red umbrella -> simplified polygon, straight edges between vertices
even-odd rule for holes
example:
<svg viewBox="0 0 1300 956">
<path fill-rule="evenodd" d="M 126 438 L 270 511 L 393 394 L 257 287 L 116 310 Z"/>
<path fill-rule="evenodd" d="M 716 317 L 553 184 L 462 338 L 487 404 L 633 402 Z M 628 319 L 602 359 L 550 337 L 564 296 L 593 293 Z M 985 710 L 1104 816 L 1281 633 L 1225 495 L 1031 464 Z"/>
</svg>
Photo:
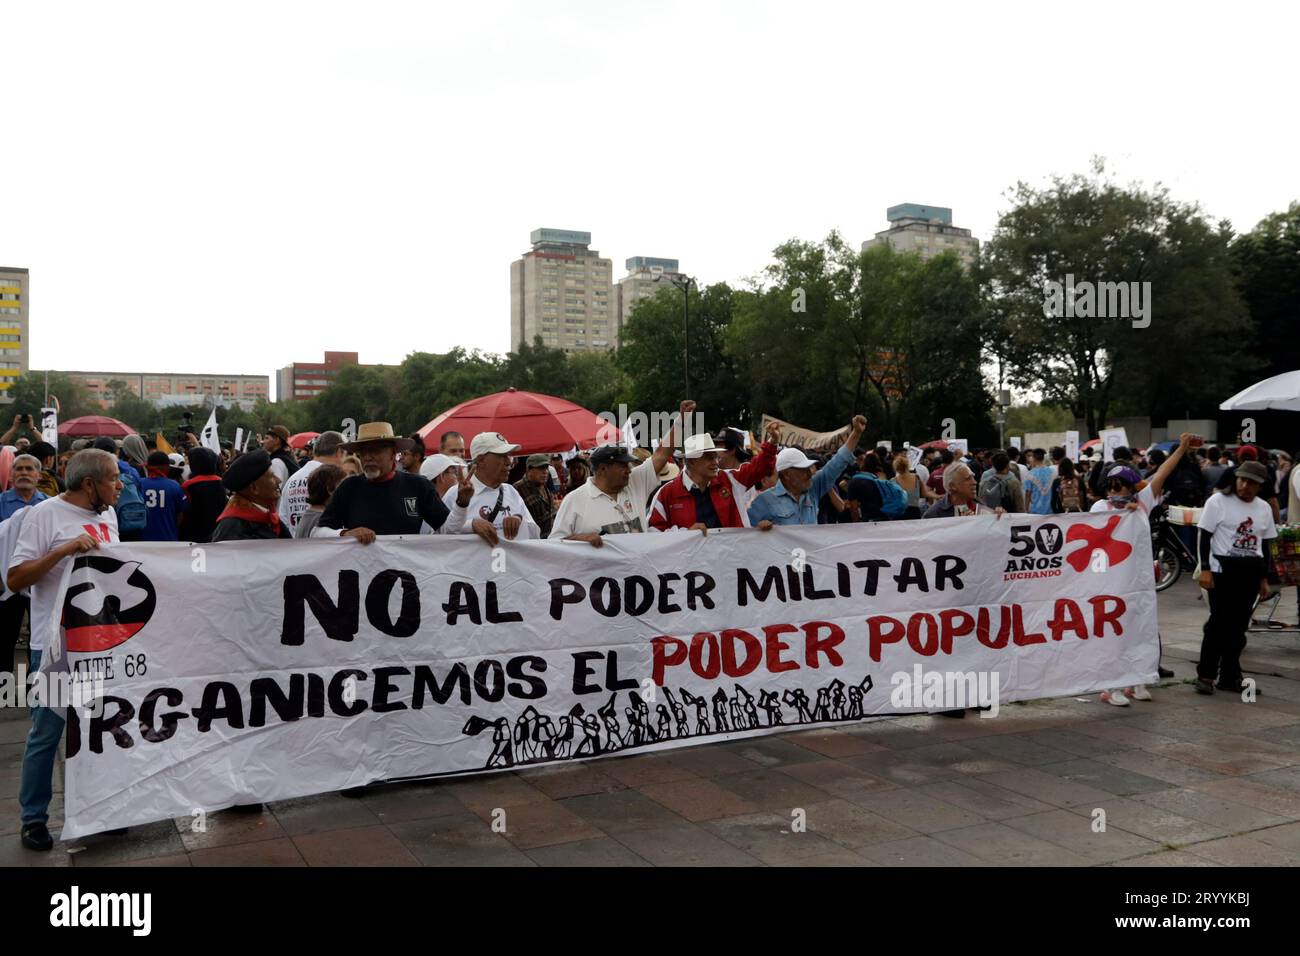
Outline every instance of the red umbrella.
<svg viewBox="0 0 1300 956">
<path fill-rule="evenodd" d="M 317 438 L 320 433 L 312 431 L 307 431 L 291 435 L 288 442 L 290 446 L 295 449 L 300 449 L 306 447 L 308 443 Z"/>
<path fill-rule="evenodd" d="M 473 437 L 481 432 L 500 432 L 509 442 L 521 445 L 518 455 L 546 452 L 565 452 L 577 447 L 584 449 L 619 441 L 619 429 L 584 408 L 557 397 L 512 389 L 467 401 L 443 413 L 418 430 L 428 452 L 436 451 L 439 436 L 448 431 L 458 431 L 466 438 L 467 448 Z"/>
<path fill-rule="evenodd" d="M 944 450 L 948 448 L 948 441 L 941 439 L 925 442 L 917 447 L 924 449 L 935 449 Z"/>
<path fill-rule="evenodd" d="M 93 437 L 106 436 L 114 438 L 121 438 L 134 433 L 133 429 L 117 419 L 106 416 L 91 415 L 71 419 L 58 425 L 58 432 L 61 436 L 80 437 Z"/>
</svg>

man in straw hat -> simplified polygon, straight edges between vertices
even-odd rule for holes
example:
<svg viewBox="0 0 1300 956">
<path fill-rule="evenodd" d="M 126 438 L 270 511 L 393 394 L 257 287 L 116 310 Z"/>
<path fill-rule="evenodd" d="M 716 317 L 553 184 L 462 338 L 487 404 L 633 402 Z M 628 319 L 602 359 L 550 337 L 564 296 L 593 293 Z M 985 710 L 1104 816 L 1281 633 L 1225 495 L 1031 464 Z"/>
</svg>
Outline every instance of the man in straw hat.
<svg viewBox="0 0 1300 956">
<path fill-rule="evenodd" d="M 361 459 L 363 474 L 346 479 L 336 488 L 311 537 L 351 536 L 365 544 L 371 543 L 377 535 L 419 534 L 424 522 L 436 532 L 449 517 L 449 509 L 438 497 L 431 483 L 426 479 L 398 468 L 398 454 L 411 446 L 412 439 L 396 436 L 389 422 L 373 422 L 360 425 L 355 440 L 342 446 L 345 453 L 355 453 Z"/>
<path fill-rule="evenodd" d="M 652 456 L 637 464 L 638 459 L 616 444 L 596 448 L 591 455 L 592 476 L 580 487 L 566 495 L 555 518 L 549 537 L 586 541 L 598 548 L 603 543 L 602 535 L 608 534 L 647 531 L 649 527 L 645 517 L 647 500 L 661 482 L 660 474 L 672 466 L 671 457 L 677 431 L 696 408 L 694 401 L 687 400 L 680 403 L 679 416 Z"/>
</svg>

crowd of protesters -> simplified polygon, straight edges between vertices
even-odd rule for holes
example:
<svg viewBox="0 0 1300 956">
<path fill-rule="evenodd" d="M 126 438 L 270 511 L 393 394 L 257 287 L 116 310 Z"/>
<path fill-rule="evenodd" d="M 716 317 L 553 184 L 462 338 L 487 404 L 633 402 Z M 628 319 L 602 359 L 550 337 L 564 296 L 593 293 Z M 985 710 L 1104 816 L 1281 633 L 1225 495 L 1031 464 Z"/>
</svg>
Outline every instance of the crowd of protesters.
<svg viewBox="0 0 1300 956">
<path fill-rule="evenodd" d="M 586 453 L 520 455 L 521 445 L 500 433 L 441 433 L 434 454 L 421 435 L 399 436 L 387 422 L 363 423 L 352 440 L 335 431 L 321 432 L 307 448 L 294 449 L 284 426 L 272 426 L 253 451 L 202 448 L 192 431 L 180 435 L 174 451 L 159 449 L 138 435 L 77 441 L 67 453 L 24 435 L 20 416 L 0 439 L 0 552 L 6 568 L 0 611 L 0 661 L 9 666 L 26 616 L 30 616 L 29 669 L 39 668 L 63 567 L 70 557 L 122 541 L 218 542 L 343 537 L 365 545 L 388 535 L 476 535 L 487 543 L 544 538 L 584 541 L 598 548 L 610 534 L 749 528 L 1024 513 L 1038 515 L 1129 509 L 1147 514 L 1167 503 L 1201 509 L 1201 580 L 1210 604 L 1196 690 L 1241 690 L 1240 655 L 1256 597 L 1268 593 L 1268 540 L 1287 512 L 1299 516 L 1300 480 L 1289 455 L 1250 446 L 1204 448 L 1187 434 L 1168 453 L 1115 448 L 1112 461 L 1067 457 L 1063 448 L 950 450 L 862 446 L 867 419 L 854 416 L 839 447 L 824 456 L 777 444 L 781 430 L 774 423 L 757 443 L 738 430 L 680 436 L 678 430 L 696 408 L 684 400 L 672 429 L 652 450 L 606 445 Z M 58 711 L 37 705 L 25 750 L 20 791 L 23 845 L 40 851 L 54 845 L 47 827 L 53 765 L 64 722 Z M 1102 698 L 1116 705 L 1151 698 L 1141 686 L 1106 691 Z"/>
</svg>

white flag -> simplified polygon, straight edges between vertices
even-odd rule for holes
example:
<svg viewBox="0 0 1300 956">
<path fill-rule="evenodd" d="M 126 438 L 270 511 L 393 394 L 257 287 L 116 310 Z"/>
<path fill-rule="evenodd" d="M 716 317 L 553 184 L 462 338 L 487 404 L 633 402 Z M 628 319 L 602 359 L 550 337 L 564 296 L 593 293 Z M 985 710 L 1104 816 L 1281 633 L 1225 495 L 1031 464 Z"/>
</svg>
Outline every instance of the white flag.
<svg viewBox="0 0 1300 956">
<path fill-rule="evenodd" d="M 214 406 L 207 421 L 202 430 L 200 441 L 203 446 L 212 450 L 220 455 L 220 446 L 218 436 L 218 430 L 216 416 L 216 410 Z"/>
<path fill-rule="evenodd" d="M 236 430 L 233 444 L 236 449 L 242 449 L 243 437 L 243 428 L 237 428 Z"/>
</svg>

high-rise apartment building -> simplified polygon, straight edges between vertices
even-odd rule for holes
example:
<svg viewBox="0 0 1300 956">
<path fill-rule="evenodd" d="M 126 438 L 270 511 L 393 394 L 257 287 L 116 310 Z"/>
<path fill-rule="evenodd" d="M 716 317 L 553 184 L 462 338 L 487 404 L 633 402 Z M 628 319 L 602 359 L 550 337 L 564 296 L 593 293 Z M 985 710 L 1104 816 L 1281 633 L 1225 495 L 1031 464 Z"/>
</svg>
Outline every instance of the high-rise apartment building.
<svg viewBox="0 0 1300 956">
<path fill-rule="evenodd" d="M 25 268 L 0 267 L 0 403 L 7 403 L 12 401 L 8 393 L 15 379 L 27 372 L 29 367 L 29 271 Z"/>
<path fill-rule="evenodd" d="M 626 260 L 627 275 L 619 280 L 617 288 L 617 314 L 616 343 L 637 302 L 654 297 L 661 289 L 676 289 L 670 280 L 680 274 L 678 260 L 640 256 L 636 256 Z"/>
<path fill-rule="evenodd" d="M 862 250 L 886 241 L 898 251 L 919 253 L 924 260 L 949 251 L 955 252 L 966 270 L 973 268 L 978 258 L 979 240 L 973 237 L 970 230 L 952 226 L 952 208 L 934 207 L 911 203 L 906 203 L 890 207 L 887 211 L 888 229 L 876 234 L 874 238 L 863 243 Z"/>
<path fill-rule="evenodd" d="M 590 248 L 591 233 L 542 228 L 531 232 L 532 249 L 511 265 L 511 349 L 516 352 L 523 343 L 532 343 L 537 335 L 545 345 L 566 351 L 607 350 L 617 346 L 617 307 L 612 280 L 612 263 Z"/>
</svg>

